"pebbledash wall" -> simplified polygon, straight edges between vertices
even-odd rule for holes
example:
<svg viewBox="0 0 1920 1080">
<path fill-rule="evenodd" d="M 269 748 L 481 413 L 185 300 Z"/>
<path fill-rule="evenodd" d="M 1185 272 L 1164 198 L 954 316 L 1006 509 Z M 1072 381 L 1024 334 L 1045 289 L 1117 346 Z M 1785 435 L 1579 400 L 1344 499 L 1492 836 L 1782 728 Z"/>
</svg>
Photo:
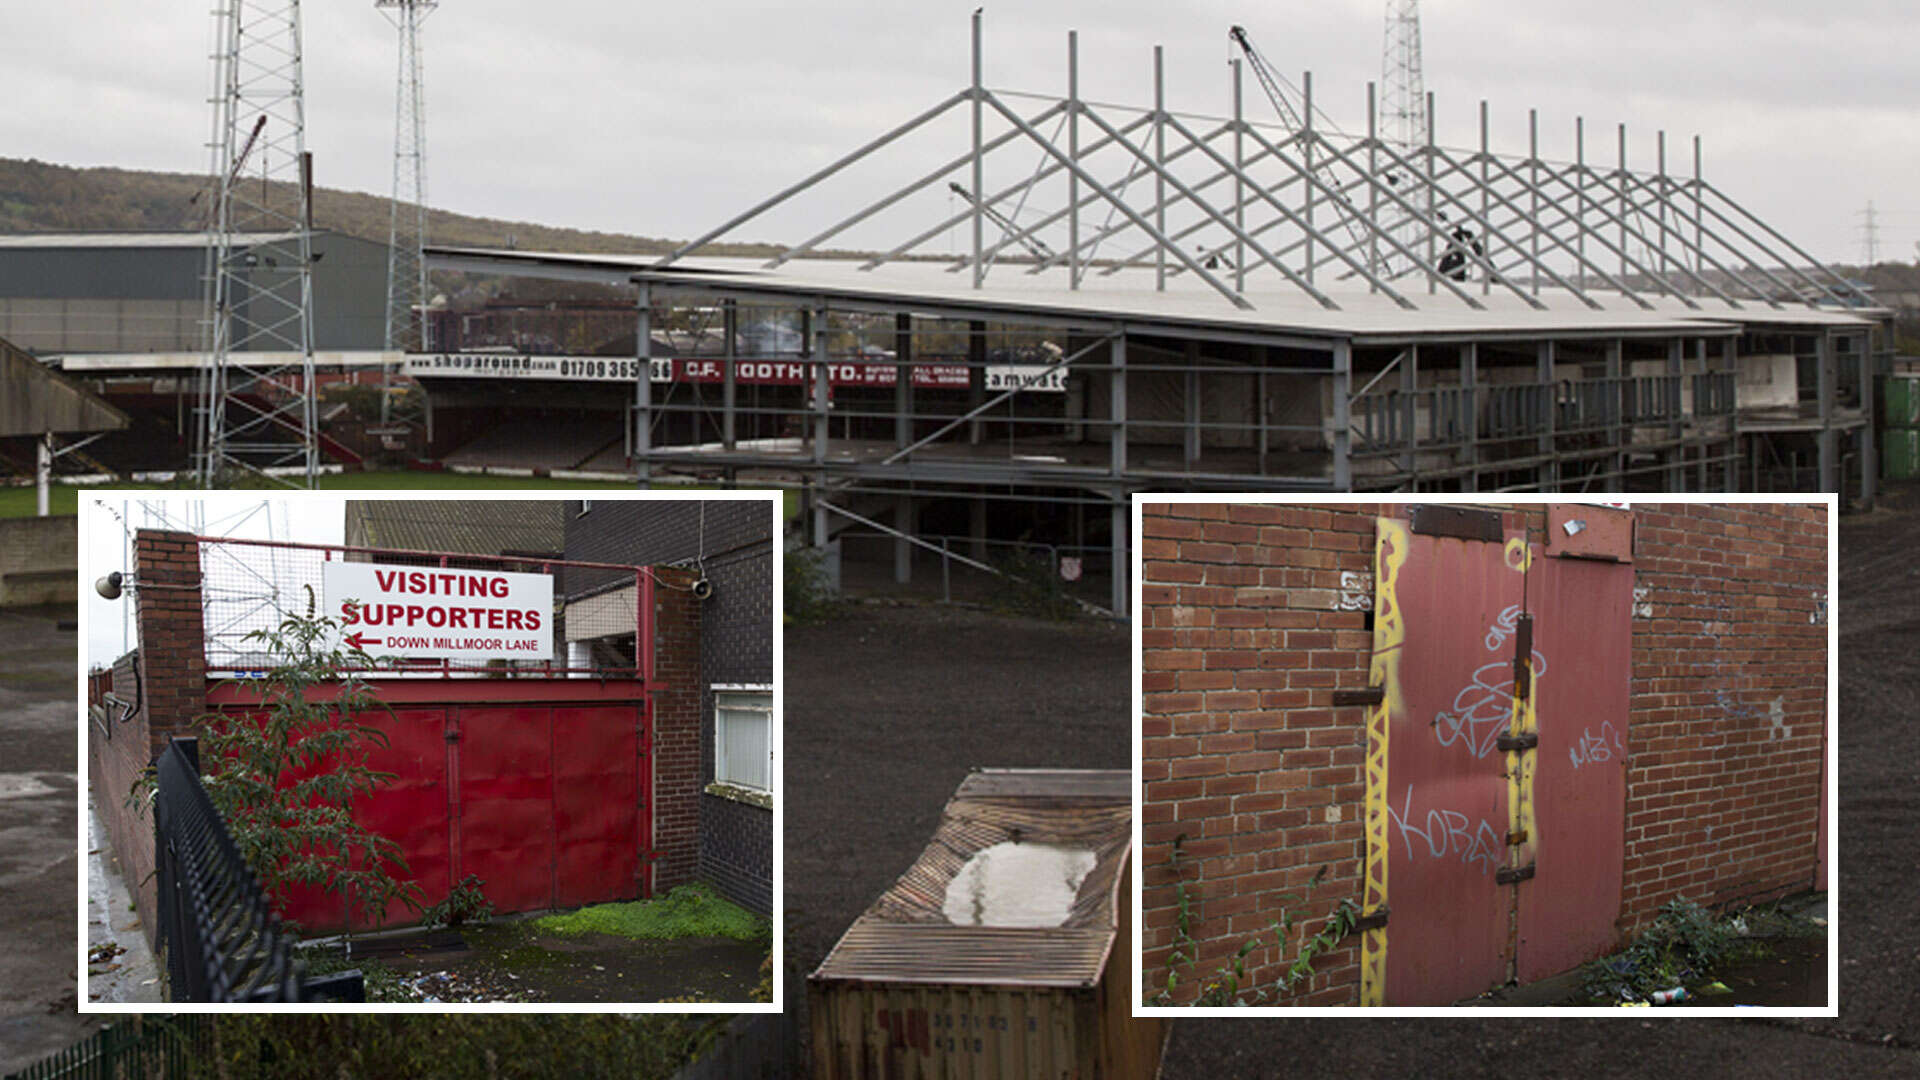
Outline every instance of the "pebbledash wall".
<svg viewBox="0 0 1920 1080">
<path fill-rule="evenodd" d="M 100 813 L 150 938 L 157 926 L 153 821 L 150 814 L 127 806 L 125 798 L 142 771 L 162 753 L 172 737 L 194 734 L 195 720 L 208 711 L 209 684 L 204 656 L 200 547 L 191 534 L 142 529 L 135 538 L 135 587 L 124 602 L 135 603 L 139 648 L 115 661 L 112 682 L 114 696 L 132 707 L 89 712 L 90 779 Z M 655 591 L 656 677 L 663 687 L 653 695 L 653 889 L 659 893 L 697 877 L 700 821 L 700 606 L 687 590 L 693 578 L 691 571 L 655 567 L 665 586 Z"/>
<path fill-rule="evenodd" d="M 1368 687 L 1375 517 L 1407 518 L 1407 504 L 1146 504 L 1142 524 L 1143 986 L 1163 987 L 1179 924 L 1175 848 L 1189 906 L 1194 963 L 1181 966 L 1174 1001 L 1191 1001 L 1205 980 L 1288 909 L 1304 914 L 1284 959 L 1268 944 L 1249 952 L 1243 986 L 1272 984 L 1341 898 L 1363 900 L 1367 708 L 1333 706 L 1333 692 Z M 1615 930 L 1621 943 L 1675 897 L 1719 905 L 1777 897 L 1816 885 L 1827 710 L 1827 512 L 1820 504 L 1636 504 L 1623 898 Z M 1360 935 L 1323 954 L 1288 1004 L 1359 1004 Z M 1545 528 L 1544 504 L 1502 508 L 1505 528 Z"/>
</svg>

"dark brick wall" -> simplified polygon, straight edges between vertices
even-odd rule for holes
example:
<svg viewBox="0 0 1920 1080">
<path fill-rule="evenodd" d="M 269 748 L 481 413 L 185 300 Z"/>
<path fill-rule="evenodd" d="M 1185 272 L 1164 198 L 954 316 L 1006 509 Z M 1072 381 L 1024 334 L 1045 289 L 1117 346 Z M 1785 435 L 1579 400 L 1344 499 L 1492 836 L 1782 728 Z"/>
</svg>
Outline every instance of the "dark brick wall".
<svg viewBox="0 0 1920 1080">
<path fill-rule="evenodd" d="M 712 685 L 773 683 L 773 512 L 763 500 L 672 500 L 668 501 L 594 501 L 583 514 L 579 501 L 569 504 L 566 525 L 566 558 L 579 560 L 646 564 L 701 563 L 715 591 L 701 607 L 699 769 L 702 786 L 714 778 L 714 715 Z M 772 907 L 772 811 L 710 794 L 700 795 L 698 873 L 736 902 L 766 914 Z M 616 572 L 575 571 L 566 584 L 570 597 L 590 593 L 622 580 Z"/>
</svg>

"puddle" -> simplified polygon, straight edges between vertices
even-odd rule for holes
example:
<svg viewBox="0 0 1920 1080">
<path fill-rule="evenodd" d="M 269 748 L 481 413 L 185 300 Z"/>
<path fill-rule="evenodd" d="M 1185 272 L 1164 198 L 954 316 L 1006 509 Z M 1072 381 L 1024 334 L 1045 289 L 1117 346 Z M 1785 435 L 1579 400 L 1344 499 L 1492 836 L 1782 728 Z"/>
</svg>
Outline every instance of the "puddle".
<svg viewBox="0 0 1920 1080">
<path fill-rule="evenodd" d="M 414 1000 L 585 1003 L 659 1002 L 678 998 L 728 1003 L 747 1003 L 760 980 L 760 967 L 767 954 L 766 942 L 743 942 L 727 938 L 688 938 L 665 941 L 639 940 L 601 934 L 561 935 L 538 932 L 529 919 L 405 936 L 356 946 L 356 955 L 378 960 L 396 972 Z"/>
<path fill-rule="evenodd" d="M 1827 943 L 1823 937 L 1775 939 L 1769 942 L 1771 955 L 1723 966 L 1715 975 L 1732 992 L 1727 994 L 1697 994 L 1680 1003 L 1678 1007 L 1724 1007 L 1732 1005 L 1777 1006 L 1824 1006 L 1827 1002 Z"/>
<path fill-rule="evenodd" d="M 1056 927 L 1067 919 L 1082 882 L 1096 863 L 1093 851 L 1044 844 L 1001 842 L 975 853 L 949 883 L 942 911 L 953 924 L 999 927 Z"/>
</svg>

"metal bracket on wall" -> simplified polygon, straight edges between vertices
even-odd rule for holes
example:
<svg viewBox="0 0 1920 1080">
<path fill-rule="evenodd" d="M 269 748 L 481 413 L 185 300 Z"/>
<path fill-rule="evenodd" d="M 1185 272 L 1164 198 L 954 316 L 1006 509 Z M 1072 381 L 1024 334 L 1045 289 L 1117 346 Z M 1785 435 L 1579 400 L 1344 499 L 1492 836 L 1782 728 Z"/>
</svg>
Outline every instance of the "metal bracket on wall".
<svg viewBox="0 0 1920 1080">
<path fill-rule="evenodd" d="M 1353 922 L 1350 933 L 1356 933 L 1387 927 L 1391 908 L 1383 905 L 1375 910 L 1358 916 Z"/>
<path fill-rule="evenodd" d="M 1534 877 L 1536 872 L 1536 864 L 1530 863 L 1520 868 L 1501 868 L 1496 871 L 1495 879 L 1497 884 L 1516 884 L 1521 881 Z"/>
<path fill-rule="evenodd" d="M 1336 707 L 1359 706 L 1368 706 L 1380 704 L 1384 699 L 1384 687 L 1373 687 L 1362 690 L 1336 690 L 1333 694 L 1332 704 Z"/>
<path fill-rule="evenodd" d="M 1537 749 L 1539 739 L 1537 732 L 1527 732 L 1519 734 L 1504 734 L 1498 737 L 1495 744 L 1497 749 L 1501 751 L 1524 751 Z"/>
<path fill-rule="evenodd" d="M 1514 695 L 1516 700 L 1525 701 L 1530 696 L 1531 678 L 1531 669 L 1528 662 L 1532 656 L 1533 616 L 1529 611 L 1520 615 L 1515 623 L 1515 656 L 1513 661 L 1515 690 Z"/>
<path fill-rule="evenodd" d="M 1504 538 L 1501 513 L 1494 510 L 1472 509 L 1448 505 L 1414 505 L 1408 511 L 1410 530 L 1417 535 L 1429 535 L 1500 543 Z"/>
</svg>

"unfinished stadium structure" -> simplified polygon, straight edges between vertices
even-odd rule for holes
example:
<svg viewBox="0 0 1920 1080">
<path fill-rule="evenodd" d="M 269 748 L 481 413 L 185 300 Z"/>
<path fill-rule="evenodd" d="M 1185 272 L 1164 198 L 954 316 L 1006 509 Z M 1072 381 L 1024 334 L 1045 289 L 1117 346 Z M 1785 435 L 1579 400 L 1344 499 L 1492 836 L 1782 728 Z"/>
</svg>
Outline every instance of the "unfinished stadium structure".
<svg viewBox="0 0 1920 1080">
<path fill-rule="evenodd" d="M 913 548 L 956 521 L 977 562 L 991 536 L 1047 540 L 1125 613 L 1128 501 L 1138 491 L 1829 491 L 1869 504 L 1876 490 L 1873 387 L 1890 362 L 1890 313 L 1702 176 L 1699 139 L 1684 173 L 1668 169 L 1666 134 L 1655 139 L 1652 169 L 1631 167 L 1624 126 L 1592 157 L 1583 120 L 1564 159 L 1544 157 L 1533 112 L 1523 153 L 1495 152 L 1484 102 L 1476 147 L 1397 146 L 1374 131 L 1347 135 L 1322 119 L 1307 78 L 1295 123 L 1249 120 L 1240 61 L 1232 63 L 1230 114 L 1208 117 L 1169 109 L 1156 48 L 1150 106 L 1125 108 L 1081 97 L 1076 37 L 1068 35 L 1064 96 L 990 89 L 982 80 L 982 28 L 974 16 L 971 81 L 942 102 L 661 258 L 429 247 L 435 269 L 637 285 L 632 363 L 465 353 L 417 358 L 422 385 L 482 374 L 559 378 L 564 370 L 631 387 L 623 421 L 623 454 L 642 479 L 667 473 L 800 483 L 809 494 L 809 541 L 824 546 L 846 529 L 885 538 L 898 581 L 911 575 Z M 711 256 L 713 247 L 807 199 L 828 201 L 831 225 L 769 257 Z M 890 155 L 886 176 L 911 176 L 875 202 L 832 202 L 837 181 Z M 945 143 L 904 171 L 897 158 L 928 142 Z"/>
</svg>

